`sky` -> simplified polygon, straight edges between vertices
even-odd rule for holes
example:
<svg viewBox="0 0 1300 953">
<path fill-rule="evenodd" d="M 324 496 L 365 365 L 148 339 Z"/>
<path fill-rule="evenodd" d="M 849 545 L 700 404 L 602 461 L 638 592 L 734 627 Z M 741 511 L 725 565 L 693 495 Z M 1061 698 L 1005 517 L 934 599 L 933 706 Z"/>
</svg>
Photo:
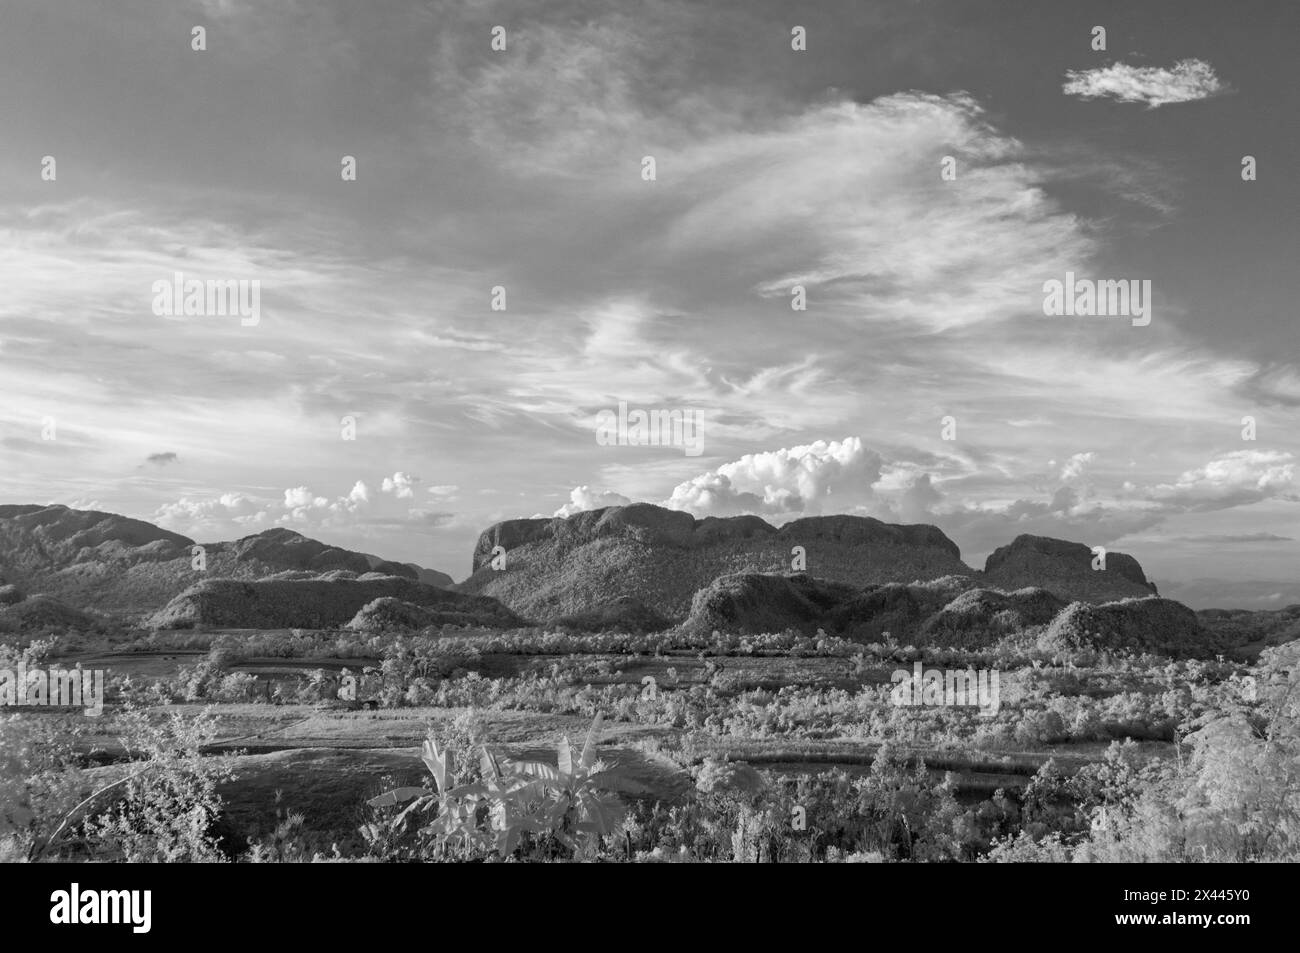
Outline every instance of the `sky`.
<svg viewBox="0 0 1300 953">
<path fill-rule="evenodd" d="M 776 525 L 806 515 L 850 513 L 942 527 L 972 566 L 1023 532 L 1133 553 L 1164 594 L 1198 607 L 1277 608 L 1300 601 L 1300 374 L 1296 290 L 1300 86 L 1291 63 L 1300 10 L 1293 2 L 1222 3 L 712 2 L 186 2 L 5 0 L 0 26 L 0 500 L 108 509 L 211 542 L 283 525 L 327 542 L 467 576 L 475 538 L 493 522 L 644 500 L 705 516 L 756 513 Z M 1149 287 L 1146 316 L 1046 313 L 1047 288 L 1068 277 Z M 178 271 L 184 280 L 257 282 L 256 319 L 159 304 Z M 696 425 L 694 444 L 608 429 L 620 409 L 675 412 Z"/>
</svg>

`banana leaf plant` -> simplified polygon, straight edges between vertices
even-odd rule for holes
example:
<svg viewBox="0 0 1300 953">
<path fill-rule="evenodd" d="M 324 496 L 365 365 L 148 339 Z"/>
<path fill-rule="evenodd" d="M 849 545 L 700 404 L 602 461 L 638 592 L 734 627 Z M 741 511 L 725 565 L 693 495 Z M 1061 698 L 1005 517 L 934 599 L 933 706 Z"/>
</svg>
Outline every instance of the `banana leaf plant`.
<svg viewBox="0 0 1300 953">
<path fill-rule="evenodd" d="M 549 835 L 576 852 L 582 835 L 598 836 L 615 832 L 626 810 L 613 792 L 628 789 L 621 773 L 596 759 L 596 741 L 603 719 L 599 714 L 589 729 L 581 754 L 576 752 L 566 735 L 557 746 L 557 764 L 499 758 L 485 745 L 481 755 L 482 781 L 455 787 L 452 751 L 439 749 L 432 737 L 424 743 L 422 759 L 432 775 L 434 787 L 399 787 L 367 802 L 377 808 L 407 805 L 390 823 L 398 830 L 415 814 L 437 810 L 436 817 L 424 830 L 450 843 L 467 847 L 490 846 L 505 858 L 521 845 L 524 834 Z"/>
<path fill-rule="evenodd" d="M 453 796 L 454 772 L 454 754 L 449 748 L 440 749 L 435 739 L 429 737 L 421 748 L 421 759 L 429 770 L 433 783 L 433 788 L 410 786 L 398 787 L 368 801 L 370 807 L 381 808 L 408 805 L 390 821 L 390 828 L 395 831 L 402 830 L 409 820 L 418 814 L 436 810 L 435 820 L 426 828 L 430 834 L 442 837 L 448 847 L 460 846 L 471 849 L 482 839 L 475 828 L 476 805 Z"/>
</svg>

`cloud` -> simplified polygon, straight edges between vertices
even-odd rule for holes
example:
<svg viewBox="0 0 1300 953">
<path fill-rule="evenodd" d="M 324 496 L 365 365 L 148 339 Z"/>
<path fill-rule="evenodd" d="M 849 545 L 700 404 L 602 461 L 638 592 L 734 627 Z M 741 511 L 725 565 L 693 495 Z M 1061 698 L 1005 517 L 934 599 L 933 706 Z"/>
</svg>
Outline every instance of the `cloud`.
<svg viewBox="0 0 1300 953">
<path fill-rule="evenodd" d="M 159 466 L 164 466 L 178 461 L 178 455 L 174 452 L 169 451 L 150 454 L 146 459 L 148 463 Z"/>
<path fill-rule="evenodd" d="M 750 293 L 788 299 L 794 286 L 802 285 L 818 311 L 835 308 L 855 323 L 889 327 L 900 322 L 938 329 L 999 322 L 1042 305 L 1025 293 L 1025 274 L 1051 274 L 1089 255 L 1092 241 L 1047 194 L 1021 143 L 998 132 L 987 121 L 983 108 L 967 94 L 940 96 L 909 92 L 883 96 L 867 103 L 837 102 L 814 108 L 770 128 L 704 140 L 683 150 L 680 173 L 699 187 L 691 207 L 682 210 L 665 236 L 666 247 L 709 260 L 721 260 L 750 280 Z M 961 155 L 960 187 L 937 186 L 920 175 L 946 153 Z"/>
<path fill-rule="evenodd" d="M 907 522 L 920 522 L 932 517 L 934 507 L 942 501 L 943 497 L 932 485 L 930 474 L 923 473 L 912 480 L 898 501 L 898 510 L 901 519 Z"/>
<path fill-rule="evenodd" d="M 284 490 L 284 508 L 294 510 L 312 507 L 320 508 L 328 505 L 328 500 L 322 497 L 315 497 L 307 487 L 302 486 Z"/>
<path fill-rule="evenodd" d="M 1172 212 L 1195 192 L 1153 144 L 1105 134 L 1070 143 L 1037 111 L 959 93 L 898 92 L 916 86 L 994 88 L 980 71 L 927 69 L 908 53 L 933 33 L 928 13 L 910 29 L 852 29 L 868 45 L 827 49 L 814 77 L 801 56 L 754 57 L 789 34 L 770 5 L 657 2 L 626 12 L 581 0 L 542 5 L 510 26 L 509 54 L 485 54 L 486 4 L 389 5 L 357 15 L 325 7 L 210 0 L 208 15 L 230 14 L 220 82 L 180 66 L 157 103 L 107 93 L 147 81 L 149 29 L 116 30 L 104 56 L 63 61 L 71 80 L 52 91 L 12 56 L 0 63 L 15 102 L 59 102 L 68 127 L 95 126 L 107 102 L 118 121 L 96 140 L 113 188 L 67 201 L 15 174 L 0 213 L 5 382 L 0 418 L 9 499 L 103 497 L 118 507 L 206 521 L 218 539 L 280 522 L 350 540 L 374 530 L 374 552 L 467 567 L 476 532 L 497 519 L 556 508 L 553 487 L 585 486 L 562 510 L 670 495 L 697 513 L 755 511 L 776 522 L 813 512 L 852 512 L 940 525 L 1001 545 L 1009 529 L 1092 536 L 1162 519 L 1211 489 L 1174 486 L 1253 412 L 1272 449 L 1300 452 L 1282 409 L 1300 404 L 1300 376 L 1286 347 L 1286 313 L 1268 282 L 1243 282 L 1231 305 L 1252 335 L 1205 312 L 1216 304 L 1178 273 L 1209 275 L 1199 258 L 1162 281 L 1156 319 L 1139 342 L 1097 325 L 1042 319 L 1041 281 L 1065 274 L 1146 274 L 1147 251 L 1131 242 L 1135 226 Z M 265 293 L 263 322 L 158 321 L 149 311 L 149 284 L 178 270 L 197 277 L 259 277 Z M 623 400 L 636 407 L 699 408 L 706 419 L 705 456 L 595 445 L 591 417 Z M 337 115 L 368 145 L 360 162 L 366 202 L 315 196 L 310 157 L 336 156 Z M 809 455 L 807 473 L 776 450 L 859 433 L 862 446 L 840 459 Z M 1082 447 L 1134 482 L 1133 490 L 1100 497 L 1094 463 L 1058 484 Z M 446 532 L 420 532 L 420 520 L 462 504 L 408 476 L 418 472 L 463 488 L 464 510 Z M 141 157 L 130 130 L 151 125 L 188 130 L 178 147 Z M 1080 95 L 1126 96 L 1118 68 L 1071 75 Z M 1194 215 L 1176 243 L 1194 257 L 1222 222 Z M 255 164 L 208 161 L 233 139 L 259 144 Z M 17 124 L 12 156 L 45 154 L 42 130 Z M 188 465 L 156 469 L 143 461 L 165 440 Z M 1177 525 L 1177 532 L 1238 533 L 1273 527 L 1258 524 Z M 939 446 L 936 420 L 951 412 L 960 420 L 958 443 Z M 41 442 L 33 421 L 58 413 L 59 442 Z M 508 285 L 509 313 L 488 311 L 488 288 Z M 342 414 L 358 417 L 358 441 L 337 439 Z M 444 170 L 443 189 L 411 189 L 431 169 Z M 657 156 L 658 182 L 640 180 L 639 158 Z M 807 288 L 808 312 L 790 311 L 790 287 Z M 194 97 L 215 103 L 206 123 L 193 123 Z M 1153 236 L 1155 260 L 1166 261 L 1168 230 Z M 123 459 L 141 464 L 130 485 L 120 484 Z M 957 178 L 939 177 L 945 155 L 957 158 Z M 866 19 L 913 21 L 912 13 L 866 14 Z M 1261 240 L 1258 253 L 1275 256 L 1286 243 Z M 1027 58 L 1010 54 L 996 70 L 1021 68 Z M 252 499 L 219 503 L 233 487 Z"/>
<path fill-rule="evenodd" d="M 212 499 L 198 500 L 187 497 L 159 506 L 152 517 L 159 525 L 192 535 L 201 533 L 220 538 L 228 538 L 275 525 L 289 525 L 310 531 L 326 530 L 362 533 L 377 527 L 398 527 L 415 521 L 429 525 L 445 525 L 455 514 L 408 508 L 397 501 L 411 498 L 410 486 L 419 479 L 400 472 L 385 480 L 391 487 L 386 498 L 376 498 L 365 480 L 356 480 L 348 493 L 331 497 L 317 493 L 306 484 L 285 489 L 279 498 L 260 498 L 237 492 L 229 492 Z"/>
<path fill-rule="evenodd" d="M 388 494 L 393 494 L 399 499 L 407 499 L 414 496 L 414 485 L 420 481 L 420 477 L 399 471 L 391 477 L 384 477 L 381 486 L 381 492 Z"/>
<path fill-rule="evenodd" d="M 1173 537 L 1174 541 L 1180 542 L 1202 544 L 1239 544 L 1293 542 L 1294 538 L 1275 534 L 1268 532 L 1260 532 L 1245 534 L 1208 534 L 1177 537 Z"/>
<path fill-rule="evenodd" d="M 866 447 L 860 437 L 848 437 L 843 440 L 819 440 L 809 444 L 749 454 L 680 482 L 658 505 L 687 512 L 701 518 L 754 514 L 779 523 L 803 516 L 831 513 L 852 513 L 890 519 L 921 519 L 943 498 L 932 482 L 932 474 L 909 460 L 885 461 L 880 454 Z M 580 511 L 633 502 L 629 497 L 610 489 L 596 490 L 584 485 L 571 490 L 570 501 L 553 514 L 566 517 Z M 936 471 L 961 464 L 929 455 Z"/>
<path fill-rule="evenodd" d="M 1076 479 L 1082 475 L 1088 464 L 1092 463 L 1096 455 L 1092 452 L 1082 452 L 1073 454 L 1062 468 L 1060 475 L 1061 481 L 1068 481 Z"/>
<path fill-rule="evenodd" d="M 1088 100 L 1109 97 L 1121 102 L 1145 103 L 1152 109 L 1168 104 L 1201 100 L 1226 92 L 1228 88 L 1219 78 L 1210 64 L 1198 59 L 1185 59 L 1176 63 L 1172 69 L 1156 67 L 1136 67 L 1121 63 L 1095 69 L 1067 72 L 1062 92 Z"/>
<path fill-rule="evenodd" d="M 1184 472 L 1174 483 L 1163 483 L 1130 492 L 1174 510 L 1206 511 L 1223 509 L 1275 499 L 1300 501 L 1300 486 L 1297 482 L 1297 467 L 1293 453 L 1278 451 L 1240 450 L 1221 454 L 1203 466 Z"/>
<path fill-rule="evenodd" d="M 216 18 L 227 18 L 236 16 L 248 9 L 252 5 L 242 0 L 197 0 L 206 15 Z"/>
<path fill-rule="evenodd" d="M 611 491 L 600 491 L 592 490 L 589 486 L 583 485 L 573 489 L 570 494 L 570 501 L 557 509 L 553 515 L 557 517 L 567 517 L 579 512 L 613 506 L 627 505 L 633 501 L 627 497 Z"/>
<path fill-rule="evenodd" d="M 879 455 L 866 449 L 859 438 L 850 437 L 842 441 L 820 441 L 807 445 L 747 455 L 681 482 L 659 505 L 692 513 L 699 517 L 757 514 L 778 520 L 819 512 L 834 495 L 832 506 L 846 510 L 863 507 L 874 499 L 872 484 L 881 477 Z M 556 517 L 566 517 L 578 512 L 634 502 L 629 497 L 608 489 L 598 490 L 584 484 L 571 490 L 569 502 L 555 511 Z M 911 488 L 915 499 L 928 498 L 928 475 L 920 488 Z"/>
<path fill-rule="evenodd" d="M 881 456 L 865 448 L 858 437 L 849 437 L 842 441 L 824 441 L 745 456 L 677 485 L 663 505 L 672 509 L 684 510 L 699 516 L 726 516 L 747 513 L 774 516 L 814 515 L 827 508 L 841 513 L 874 501 L 872 486 L 881 476 Z"/>
<path fill-rule="evenodd" d="M 660 505 L 693 513 L 696 517 L 758 515 L 778 525 L 802 516 L 842 513 L 874 517 L 889 522 L 935 524 L 975 553 L 986 553 L 1022 533 L 1106 543 L 1162 522 L 1166 514 L 1151 503 L 1083 500 L 1072 486 L 1060 486 L 1040 499 L 1019 498 L 986 501 L 946 495 L 937 484 L 950 481 L 957 485 L 976 477 L 999 479 L 963 458 L 947 458 L 904 447 L 888 458 L 864 445 L 858 436 L 743 456 L 680 483 Z M 555 512 L 557 516 L 630 501 L 619 493 L 579 487 L 572 492 L 570 503 Z"/>
<path fill-rule="evenodd" d="M 660 505 L 700 517 L 756 514 L 778 524 L 801 516 L 840 513 L 875 517 L 890 522 L 913 522 L 937 525 L 972 553 L 984 554 L 1023 533 L 1105 544 L 1154 528 L 1175 516 L 1247 505 L 1267 500 L 1296 501 L 1296 465 L 1290 452 L 1248 450 L 1225 453 L 1167 483 L 1139 485 L 1128 482 L 1106 489 L 1077 485 L 1096 453 L 1074 452 L 1060 470 L 1041 474 L 1043 481 L 1059 480 L 1038 496 L 998 493 L 1021 483 L 1026 475 L 1002 475 L 993 464 L 962 457 L 943 457 L 912 448 L 897 448 L 888 457 L 865 446 L 859 436 L 746 455 L 679 483 Z M 555 516 L 630 502 L 623 494 L 581 486 L 572 491 L 570 502 L 556 511 Z M 1220 537 L 1223 542 L 1284 541 L 1267 533 Z"/>
<path fill-rule="evenodd" d="M 231 535 L 244 535 L 249 528 L 270 524 L 271 518 L 264 502 L 236 492 L 222 494 L 214 499 L 197 500 L 186 497 L 159 507 L 153 515 L 153 521 L 162 527 L 185 533 L 196 538 L 227 537 Z"/>
<path fill-rule="evenodd" d="M 1185 603 L 1194 609 L 1230 606 L 1253 609 L 1275 610 L 1289 605 L 1300 605 L 1300 584 L 1293 579 L 1253 579 L 1231 580 L 1203 577 L 1190 579 L 1162 581 L 1160 587 L 1162 595 Z"/>
<path fill-rule="evenodd" d="M 454 520 L 457 514 L 453 512 L 428 510 L 419 508 L 408 510 L 407 518 L 409 522 L 414 522 L 427 527 L 438 527 L 446 525 Z"/>
</svg>

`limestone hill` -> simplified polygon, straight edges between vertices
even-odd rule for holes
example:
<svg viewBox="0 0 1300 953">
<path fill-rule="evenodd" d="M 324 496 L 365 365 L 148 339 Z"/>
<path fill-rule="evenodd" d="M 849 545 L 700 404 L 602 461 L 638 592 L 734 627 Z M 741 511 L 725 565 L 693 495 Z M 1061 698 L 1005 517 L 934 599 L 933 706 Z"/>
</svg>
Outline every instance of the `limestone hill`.
<svg viewBox="0 0 1300 953">
<path fill-rule="evenodd" d="M 1197 616 L 1202 625 L 1221 638 L 1231 649 L 1234 655 L 1253 659 L 1264 649 L 1300 638 L 1300 605 L 1293 605 L 1276 610 L 1238 610 L 1208 609 L 1197 612 Z"/>
<path fill-rule="evenodd" d="M 57 599 L 44 595 L 36 595 L 6 604 L 0 604 L 0 633 L 19 633 L 26 634 L 43 631 L 59 632 L 64 631 L 87 632 L 100 627 L 103 621 L 65 605 Z"/>
<path fill-rule="evenodd" d="M 433 604 L 421 604 L 387 596 L 378 598 L 365 604 L 347 624 L 346 628 L 359 632 L 373 633 L 412 632 L 435 626 L 484 626 L 498 628 L 510 628 L 522 626 L 524 622 L 494 599 L 483 597 L 465 596 L 439 589 L 446 598 Z"/>
<path fill-rule="evenodd" d="M 372 571 L 447 586 L 451 577 L 413 565 L 396 563 L 322 543 L 285 528 L 275 528 L 231 542 L 203 543 L 205 571 L 193 569 L 193 540 L 143 521 L 103 512 L 71 509 L 65 506 L 0 505 L 0 577 L 25 591 L 48 594 L 71 606 L 135 615 L 150 613 L 203 578 L 253 580 L 290 569 L 315 574 L 344 569 L 358 574 Z"/>
<path fill-rule="evenodd" d="M 598 611 L 614 599 L 633 599 L 671 620 L 680 621 L 689 613 L 695 593 L 722 577 L 738 573 L 776 574 L 803 571 L 823 583 L 837 583 L 858 588 L 894 584 L 903 586 L 950 576 L 967 578 L 967 588 L 977 585 L 1007 593 L 1037 588 L 1061 601 L 1101 602 L 1155 593 L 1136 560 L 1122 553 L 1108 553 L 1105 571 L 1093 571 L 1091 549 L 1083 544 L 1023 535 L 990 556 L 983 573 L 964 565 L 958 547 L 935 526 L 894 525 L 859 516 L 807 517 L 777 528 L 754 516 L 704 519 L 645 503 L 582 512 L 567 518 L 512 520 L 496 524 L 480 535 L 473 554 L 473 575 L 455 588 L 459 591 L 494 596 L 518 613 L 547 622 Z M 909 596 L 892 590 L 870 598 L 903 601 L 891 611 L 902 611 Z M 805 561 L 797 563 L 795 547 L 800 547 Z"/>
<path fill-rule="evenodd" d="M 1130 649 L 1181 657 L 1210 657 L 1224 650 L 1224 640 L 1203 627 L 1193 611 L 1181 603 L 1153 596 L 1094 605 L 1080 602 L 1072 603 L 1059 613 L 1044 633 L 1039 643 L 1047 647 L 1112 649 Z"/>
<path fill-rule="evenodd" d="M 1081 602 L 1067 603 L 1044 589 L 1028 588 L 1008 592 L 970 585 L 971 580 L 959 577 L 905 585 L 893 583 L 860 588 L 815 579 L 805 574 L 769 574 L 745 573 L 722 577 L 695 595 L 687 627 L 750 634 L 794 629 L 809 635 L 821 632 L 863 642 L 881 642 L 887 634 L 900 644 L 970 648 L 989 646 L 1005 637 L 1037 628 L 1044 648 L 1142 651 L 1179 657 L 1210 657 L 1220 652 L 1222 640 L 1204 628 L 1190 609 L 1177 602 L 1152 596 L 1095 605 Z"/>
<path fill-rule="evenodd" d="M 463 592 L 494 596 L 518 613 L 546 621 L 596 611 L 618 597 L 632 598 L 674 621 L 686 617 L 696 591 L 723 575 L 740 572 L 782 572 L 792 569 L 794 547 L 803 547 L 807 572 L 827 581 L 859 586 L 972 573 L 961 561 L 958 547 L 936 528 L 924 525 L 898 526 L 863 517 L 833 516 L 799 519 L 778 529 L 756 517 L 697 519 L 688 514 L 644 503 L 578 513 L 568 518 L 513 520 L 495 525 L 481 535 L 473 556 L 473 575 L 455 588 Z M 504 552 L 504 569 L 493 568 L 493 552 Z"/>
<path fill-rule="evenodd" d="M 1148 581 L 1136 559 L 1119 551 L 1106 553 L 1104 570 L 1092 570 L 1093 556 L 1091 549 L 1084 544 L 1022 534 L 1009 544 L 998 549 L 987 558 L 982 583 L 1005 591 L 1031 586 L 1047 589 L 1063 599 L 1091 602 L 1109 601 L 1131 597 L 1138 598 L 1156 594 L 1156 587 Z"/>
<path fill-rule="evenodd" d="M 187 628 L 199 625 L 227 628 L 334 628 L 353 622 L 367 605 L 385 598 L 430 611 L 428 624 L 437 624 L 438 617 L 448 623 L 505 626 L 519 625 L 519 620 L 493 600 L 470 597 L 402 577 L 366 573 L 358 576 L 347 571 L 337 571 L 315 578 L 274 578 L 251 581 L 209 578 L 184 591 L 151 617 L 148 624 L 158 628 Z M 394 614 L 392 602 L 371 608 L 369 616 L 382 618 L 385 613 Z M 403 609 L 405 621 L 412 610 Z"/>
</svg>

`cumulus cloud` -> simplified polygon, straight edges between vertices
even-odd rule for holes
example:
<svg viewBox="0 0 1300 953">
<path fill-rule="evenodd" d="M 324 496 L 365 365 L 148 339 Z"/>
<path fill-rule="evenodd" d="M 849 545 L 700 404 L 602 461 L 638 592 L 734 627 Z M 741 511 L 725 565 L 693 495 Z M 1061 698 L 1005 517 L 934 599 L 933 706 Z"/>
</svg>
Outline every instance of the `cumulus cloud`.
<svg viewBox="0 0 1300 953">
<path fill-rule="evenodd" d="M 553 515 L 557 517 L 567 517 L 579 512 L 613 506 L 626 505 L 632 502 L 629 498 L 618 493 L 606 490 L 594 490 L 586 484 L 573 489 L 570 494 L 570 501 L 557 509 Z"/>
<path fill-rule="evenodd" d="M 1201 100 L 1224 92 L 1227 88 L 1210 64 L 1198 59 L 1183 59 L 1170 68 L 1130 66 L 1122 63 L 1100 68 L 1067 72 L 1063 92 L 1086 100 L 1109 97 L 1121 102 L 1145 103 L 1152 109 L 1168 104 Z"/>
<path fill-rule="evenodd" d="M 1073 453 L 1057 472 L 1056 466 L 1042 477 L 1061 481 L 1038 496 L 1015 495 L 989 498 L 989 487 L 1015 488 L 1015 478 L 998 472 L 995 464 L 980 467 L 969 460 L 953 460 L 913 450 L 900 450 L 890 459 L 867 447 L 859 437 L 745 455 L 680 483 L 660 505 L 693 513 L 697 517 L 756 514 L 778 524 L 801 516 L 840 513 L 871 516 L 892 522 L 932 523 L 940 528 L 969 552 L 982 555 L 1022 534 L 1049 536 L 1105 545 L 1147 531 L 1178 515 L 1274 500 L 1300 501 L 1292 453 L 1250 450 L 1225 453 L 1167 483 L 1139 486 L 1132 483 L 1085 492 L 1073 484 L 1096 458 L 1094 451 Z M 617 492 L 581 486 L 572 490 L 570 502 L 555 512 L 556 517 L 631 501 Z M 1237 542 L 1281 541 L 1269 533 L 1233 536 Z M 971 479 L 984 481 L 973 493 Z"/>
<path fill-rule="evenodd" d="M 699 516 L 726 516 L 747 513 L 778 516 L 813 515 L 828 509 L 839 513 L 867 504 L 873 500 L 872 484 L 880 479 L 882 460 L 878 454 L 865 448 L 859 437 L 849 437 L 842 441 L 820 441 L 807 445 L 747 455 L 679 484 L 663 505 L 672 509 L 684 510 Z"/>
<path fill-rule="evenodd" d="M 313 496 L 312 492 L 305 485 L 285 490 L 283 496 L 283 503 L 285 508 L 291 510 L 312 507 L 323 507 L 328 505 L 328 500 L 322 497 Z"/>
<path fill-rule="evenodd" d="M 1005 541 L 1008 524 L 1019 524 L 1024 532 L 1043 532 L 1054 527 L 1094 527 L 1107 522 L 1116 534 L 1149 525 L 1153 518 L 1139 502 L 1109 508 L 1095 502 L 1081 502 L 1078 491 L 1064 484 L 1042 499 L 1016 499 L 983 503 L 946 499 L 935 480 L 971 477 L 978 468 L 968 460 L 946 458 L 914 451 L 902 451 L 890 460 L 866 446 L 858 436 L 836 441 L 819 440 L 811 444 L 746 455 L 682 482 L 659 505 L 692 513 L 698 517 L 754 514 L 779 523 L 802 516 L 840 513 L 871 516 L 889 521 L 929 522 L 948 527 L 976 530 L 987 526 L 989 538 Z M 609 490 L 596 492 L 585 486 L 572 490 L 571 501 L 554 514 L 561 517 L 587 509 L 630 502 L 627 497 Z M 1078 452 L 1067 461 L 1061 477 L 1078 475 L 1095 454 Z"/>
<path fill-rule="evenodd" d="M 1164 483 L 1136 491 L 1139 495 L 1173 509 L 1198 511 L 1217 510 L 1259 502 L 1269 499 L 1300 500 L 1300 487 L 1297 483 L 1295 456 L 1289 452 L 1258 450 L 1240 450 L 1221 454 L 1203 466 L 1184 472 L 1174 483 Z"/>
<path fill-rule="evenodd" d="M 283 506 L 277 511 L 272 510 L 271 514 L 277 523 L 304 523 L 314 526 L 342 526 L 351 525 L 359 515 L 369 511 L 372 505 L 369 487 L 362 481 L 358 479 L 348 494 L 332 498 L 315 494 L 309 487 L 302 486 L 284 491 Z"/>
<path fill-rule="evenodd" d="M 382 482 L 381 489 L 383 493 L 395 495 L 399 499 L 411 498 L 414 494 L 414 485 L 420 481 L 420 477 L 399 471 L 391 477 L 385 477 Z"/>
<path fill-rule="evenodd" d="M 932 484 L 930 473 L 923 473 L 913 479 L 903 492 L 898 502 L 898 512 L 901 519 L 907 522 L 921 521 L 932 516 L 934 507 L 942 501 L 943 497 Z"/>
<path fill-rule="evenodd" d="M 229 538 L 276 525 L 291 525 L 300 530 L 364 531 L 380 527 L 393 528 L 415 522 L 430 526 L 443 526 L 455 516 L 451 513 L 414 508 L 398 501 L 412 498 L 411 486 L 420 479 L 400 472 L 383 480 L 386 496 L 375 496 L 365 480 L 357 480 L 346 494 L 331 496 L 318 493 L 306 485 L 286 488 L 279 498 L 260 498 L 237 492 L 226 493 L 212 499 L 198 500 L 187 497 L 159 507 L 153 517 L 159 525 L 192 535 L 202 533 L 211 538 Z"/>
<path fill-rule="evenodd" d="M 943 498 L 932 482 L 932 475 L 913 462 L 900 460 L 886 462 L 879 453 L 866 447 L 860 437 L 848 437 L 843 440 L 819 440 L 809 444 L 745 455 L 679 483 L 658 505 L 691 513 L 698 517 L 721 517 L 752 514 L 780 523 L 797 517 L 830 513 L 851 513 L 889 519 L 920 520 Z M 554 516 L 568 516 L 580 511 L 633 502 L 626 495 L 610 490 L 596 490 L 584 485 L 571 490 L 570 501 L 555 512 Z"/>
<path fill-rule="evenodd" d="M 186 497 L 158 508 L 153 518 L 157 525 L 196 537 L 218 536 L 227 534 L 232 527 L 245 528 L 269 524 L 271 517 L 263 502 L 237 492 L 222 494 L 214 499 L 197 500 Z"/>
</svg>

